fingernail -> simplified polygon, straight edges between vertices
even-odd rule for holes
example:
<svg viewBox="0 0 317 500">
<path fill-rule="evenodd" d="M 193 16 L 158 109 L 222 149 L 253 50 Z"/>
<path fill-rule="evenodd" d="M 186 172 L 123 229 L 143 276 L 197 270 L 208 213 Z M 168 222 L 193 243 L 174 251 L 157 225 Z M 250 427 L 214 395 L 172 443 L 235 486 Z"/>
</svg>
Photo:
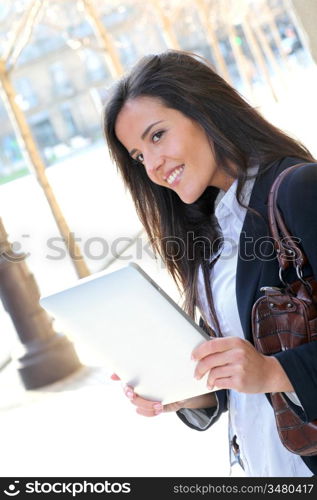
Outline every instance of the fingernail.
<svg viewBox="0 0 317 500">
<path fill-rule="evenodd" d="M 163 409 L 157 410 L 159 409 L 155 410 L 154 409 L 154 414 L 157 415 L 158 415 L 162 413 Z"/>
<path fill-rule="evenodd" d="M 201 378 L 198 374 L 194 374 L 194 378 L 197 380 L 199 380 Z"/>
<path fill-rule="evenodd" d="M 131 390 L 127 390 L 126 392 L 126 396 L 130 399 L 132 400 L 134 395 L 134 394 Z"/>
<path fill-rule="evenodd" d="M 207 387 L 210 391 L 211 390 L 215 387 L 212 385 L 208 384 Z"/>
<path fill-rule="evenodd" d="M 153 407 L 155 411 L 162 411 L 163 407 L 161 403 L 156 403 L 152 405 L 154 406 Z"/>
</svg>

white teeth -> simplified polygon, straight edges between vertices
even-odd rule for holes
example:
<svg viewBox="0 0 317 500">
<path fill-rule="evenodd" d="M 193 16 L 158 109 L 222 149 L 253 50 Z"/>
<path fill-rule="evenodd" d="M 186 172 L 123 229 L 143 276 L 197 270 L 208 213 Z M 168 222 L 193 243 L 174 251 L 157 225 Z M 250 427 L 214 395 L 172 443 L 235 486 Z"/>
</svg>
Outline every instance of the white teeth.
<svg viewBox="0 0 317 500">
<path fill-rule="evenodd" d="M 172 184 L 177 176 L 184 170 L 184 166 L 182 166 L 177 168 L 169 175 L 170 176 L 166 179 L 167 183 Z"/>
</svg>

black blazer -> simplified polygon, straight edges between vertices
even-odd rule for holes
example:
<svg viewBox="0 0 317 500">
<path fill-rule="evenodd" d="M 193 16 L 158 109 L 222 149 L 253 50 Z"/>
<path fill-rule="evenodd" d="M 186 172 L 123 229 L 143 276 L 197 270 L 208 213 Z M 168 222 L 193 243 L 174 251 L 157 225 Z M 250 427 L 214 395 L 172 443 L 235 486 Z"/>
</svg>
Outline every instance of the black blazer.
<svg viewBox="0 0 317 500">
<path fill-rule="evenodd" d="M 279 277 L 279 268 L 270 238 L 267 213 L 267 206 L 269 191 L 276 177 L 286 168 L 304 160 L 294 158 L 286 158 L 280 161 L 273 163 L 267 171 L 256 178 L 250 198 L 249 207 L 257 211 L 262 217 L 248 211 L 241 231 L 236 281 L 236 292 L 239 315 L 246 340 L 252 341 L 251 322 L 251 313 L 253 304 L 262 294 L 259 289 L 263 286 L 282 286 Z M 311 163 L 292 171 L 284 180 L 279 189 L 277 202 L 286 224 L 292 235 L 300 238 L 301 243 L 310 264 L 304 267 L 304 277 L 313 274 L 317 280 L 317 164 Z M 288 376 L 302 405 L 303 409 L 298 411 L 304 420 L 309 421 L 317 419 L 317 342 L 313 342 L 294 349 L 281 352 L 276 355 Z M 221 390 L 216 392 L 219 404 L 215 415 L 215 408 L 203 410 L 210 419 L 210 424 L 204 430 L 217 421 L 222 412 L 227 410 L 227 390 Z M 314 474 L 317 474 L 317 455 L 312 457 L 301 457 Z M 286 280 L 290 282 L 297 279 L 295 270 L 289 269 L 285 275 Z M 182 421 L 196 430 L 201 430 L 190 423 L 182 413 L 177 413 Z"/>
<path fill-rule="evenodd" d="M 269 233 L 267 222 L 267 205 L 269 190 L 277 175 L 286 168 L 302 161 L 292 158 L 287 158 L 282 161 L 274 163 L 266 173 L 256 179 L 248 206 L 263 215 L 264 221 L 250 212 L 246 216 L 240 238 L 240 254 L 238 258 L 236 284 L 236 293 L 239 313 L 242 326 L 246 339 L 252 341 L 251 324 L 251 312 L 253 304 L 262 294 L 259 289 L 263 286 L 282 286 L 279 280 L 277 259 L 272 254 L 272 245 L 268 239 Z M 292 235 L 300 238 L 301 244 L 310 264 L 304 267 L 304 277 L 312 273 L 317 280 L 317 164 L 311 163 L 298 168 L 285 178 L 279 189 L 277 201 L 285 222 Z M 307 421 L 317 420 L 317 342 L 313 342 L 294 349 L 284 351 L 276 355 L 288 376 L 303 407 L 302 418 Z M 302 458 L 310 469 L 317 475 L 317 456 Z M 291 269 L 284 276 L 289 283 L 296 279 L 295 270 Z"/>
</svg>

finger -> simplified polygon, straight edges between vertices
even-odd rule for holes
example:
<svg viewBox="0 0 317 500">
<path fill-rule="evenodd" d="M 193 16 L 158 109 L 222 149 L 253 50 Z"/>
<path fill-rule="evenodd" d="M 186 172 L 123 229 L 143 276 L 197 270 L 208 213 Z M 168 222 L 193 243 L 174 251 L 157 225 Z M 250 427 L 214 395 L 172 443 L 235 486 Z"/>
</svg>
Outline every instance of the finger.
<svg viewBox="0 0 317 500">
<path fill-rule="evenodd" d="M 192 352 L 192 359 L 198 361 L 203 358 L 209 355 L 209 354 L 213 354 L 218 352 L 222 352 L 233 348 L 238 345 L 243 340 L 236 337 L 222 337 L 220 338 L 213 338 L 201 344 L 195 348 Z"/>
<path fill-rule="evenodd" d="M 124 388 L 124 392 L 125 394 L 135 406 L 145 411 L 156 412 L 156 414 L 161 413 L 163 410 L 163 406 L 161 402 L 157 401 L 148 400 L 143 398 L 136 394 L 131 386 L 126 385 Z"/>
<path fill-rule="evenodd" d="M 134 399 L 135 395 L 133 387 L 126 385 L 123 388 L 124 394 L 132 401 Z"/>
<path fill-rule="evenodd" d="M 151 417 L 158 416 L 163 411 L 158 412 L 152 409 L 148 409 L 140 408 L 139 407 L 136 409 L 136 413 L 143 416 L 147 417 Z"/>
<path fill-rule="evenodd" d="M 114 373 L 109 377 L 113 380 L 117 380 L 115 381 L 120 380 L 121 380 L 119 376 L 117 374 Z"/>
<path fill-rule="evenodd" d="M 233 378 L 231 377 L 225 377 L 223 378 L 219 378 L 216 380 L 215 385 L 217 388 L 218 389 L 234 389 Z M 212 390 L 211 386 L 210 389 L 211 390 Z"/>
<path fill-rule="evenodd" d="M 215 339 L 211 339 L 202 343 L 193 350 L 191 356 L 192 360 L 197 361 L 210 354 L 211 354 L 212 350 L 212 349 L 211 345 L 214 340 Z"/>
<path fill-rule="evenodd" d="M 205 374 L 211 370 L 213 370 L 218 367 L 226 365 L 231 362 L 234 354 L 234 350 L 229 350 L 223 352 L 209 355 L 201 359 L 197 364 L 194 373 L 194 377 L 198 380 L 202 378 Z"/>
<path fill-rule="evenodd" d="M 163 406 L 161 402 L 155 401 L 150 401 L 140 397 L 141 396 L 135 395 L 134 394 L 134 398 L 131 401 L 137 408 L 146 411 L 153 412 L 157 414 L 161 413 L 163 410 Z"/>
<path fill-rule="evenodd" d="M 218 367 L 212 370 L 210 370 L 207 380 L 207 386 L 209 390 L 212 390 L 216 385 L 217 389 L 219 387 L 218 382 L 222 380 L 222 384 L 224 380 L 230 381 L 232 385 L 232 366 L 230 365 L 226 365 L 224 366 Z M 223 386 L 220 388 L 224 388 Z M 228 388 L 230 387 L 225 387 Z"/>
</svg>

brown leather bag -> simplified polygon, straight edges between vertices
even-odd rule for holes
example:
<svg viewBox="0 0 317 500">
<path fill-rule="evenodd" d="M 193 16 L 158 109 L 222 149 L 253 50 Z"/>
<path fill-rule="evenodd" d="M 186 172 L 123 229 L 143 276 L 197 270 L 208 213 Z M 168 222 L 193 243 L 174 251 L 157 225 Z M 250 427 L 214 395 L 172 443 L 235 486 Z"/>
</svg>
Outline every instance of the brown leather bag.
<svg viewBox="0 0 317 500">
<path fill-rule="evenodd" d="M 255 302 L 252 311 L 252 330 L 255 347 L 262 353 L 266 355 L 274 354 L 284 350 L 294 348 L 308 342 L 317 341 L 317 283 L 312 276 L 302 278 L 302 267 L 307 261 L 305 254 L 297 245 L 285 225 L 277 205 L 277 194 L 279 186 L 287 174 L 305 164 L 301 163 L 284 170 L 275 180 L 269 194 L 268 211 L 271 234 L 274 240 L 280 271 L 280 279 L 284 286 L 280 288 L 274 287 L 263 287 L 264 295 Z M 317 455 L 317 420 L 307 423 L 303 422 L 290 406 L 288 400 L 283 393 L 271 393 L 270 395 L 279 436 L 284 446 L 291 452 L 304 456 Z M 284 282 L 283 273 L 291 264 L 295 267 L 298 279 L 290 284 Z"/>
</svg>

